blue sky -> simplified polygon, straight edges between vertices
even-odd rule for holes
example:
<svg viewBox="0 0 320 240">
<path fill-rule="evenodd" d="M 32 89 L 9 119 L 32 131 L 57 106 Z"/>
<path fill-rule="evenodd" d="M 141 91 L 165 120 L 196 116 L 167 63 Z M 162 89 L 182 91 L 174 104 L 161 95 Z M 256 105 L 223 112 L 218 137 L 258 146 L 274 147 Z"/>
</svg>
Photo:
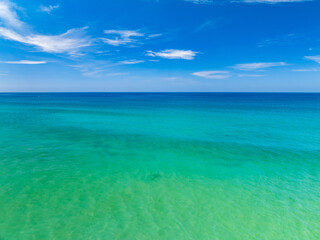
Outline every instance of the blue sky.
<svg viewBox="0 0 320 240">
<path fill-rule="evenodd" d="M 225 92 L 229 91 L 306 92 L 320 92 L 320 1 L 316 0 L 174 0 L 41 0 L 0 0 L 0 92 L 15 91 L 151 91 L 202 91 Z"/>
</svg>

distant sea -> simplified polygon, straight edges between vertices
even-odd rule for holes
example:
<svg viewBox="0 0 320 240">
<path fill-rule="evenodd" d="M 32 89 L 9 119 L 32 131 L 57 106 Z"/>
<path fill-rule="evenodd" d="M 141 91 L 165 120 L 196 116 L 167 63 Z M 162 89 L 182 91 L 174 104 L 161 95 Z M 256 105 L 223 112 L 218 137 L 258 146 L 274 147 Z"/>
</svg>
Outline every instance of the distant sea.
<svg viewBox="0 0 320 240">
<path fill-rule="evenodd" d="M 0 98 L 0 240 L 7 240 L 159 240 L 320 240 L 320 94 L 270 93 L 7 93 L 1 93 Z"/>
</svg>

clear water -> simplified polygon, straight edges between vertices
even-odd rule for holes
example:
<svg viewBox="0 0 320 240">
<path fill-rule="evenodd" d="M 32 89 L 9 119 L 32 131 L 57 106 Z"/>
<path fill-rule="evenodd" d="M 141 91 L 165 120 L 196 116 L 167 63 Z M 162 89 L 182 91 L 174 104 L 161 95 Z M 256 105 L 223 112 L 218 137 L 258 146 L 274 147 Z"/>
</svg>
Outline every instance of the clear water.
<svg viewBox="0 0 320 240">
<path fill-rule="evenodd" d="M 94 240 L 125 239 L 171 239 L 268 240 L 314 240 L 320 239 L 320 94 L 204 94 L 153 93 L 147 94 L 105 93 L 21 94 L 0 94 L 0 240 L 35 239 Z"/>
</svg>

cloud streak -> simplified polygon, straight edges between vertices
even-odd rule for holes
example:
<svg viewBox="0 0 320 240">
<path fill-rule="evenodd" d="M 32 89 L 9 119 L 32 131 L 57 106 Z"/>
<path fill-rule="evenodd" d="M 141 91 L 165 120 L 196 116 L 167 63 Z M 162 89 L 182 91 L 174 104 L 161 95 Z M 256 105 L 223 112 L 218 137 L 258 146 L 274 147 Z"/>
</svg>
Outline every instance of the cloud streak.
<svg viewBox="0 0 320 240">
<path fill-rule="evenodd" d="M 55 9 L 59 8 L 61 6 L 57 5 L 53 5 L 45 6 L 41 5 L 39 8 L 40 13 L 41 12 L 45 12 L 49 14 Z"/>
<path fill-rule="evenodd" d="M 8 1 L 0 1 L 0 19 L 4 24 L 13 28 L 20 28 L 25 24 L 21 21 L 20 21 L 16 12 L 17 6 L 14 4 Z"/>
<path fill-rule="evenodd" d="M 86 36 L 85 31 L 86 28 L 75 29 L 71 29 L 66 32 L 62 34 L 56 35 L 47 35 L 35 34 L 33 33 L 29 34 L 19 33 L 13 30 L 5 28 L 0 28 L 0 36 L 5 39 L 18 42 L 35 47 L 40 51 L 51 53 L 66 53 L 71 55 L 75 55 L 79 54 L 81 49 L 91 46 L 91 40 Z"/>
<path fill-rule="evenodd" d="M 133 37 L 141 37 L 145 36 L 145 34 L 140 32 L 137 30 L 105 30 L 104 33 L 108 35 L 113 35 L 116 37 L 112 38 L 101 38 L 102 41 L 107 44 L 115 46 L 125 45 L 136 42 L 138 41 Z"/>
<path fill-rule="evenodd" d="M 250 71 L 261 70 L 267 68 L 274 67 L 285 66 L 289 65 L 285 62 L 261 62 L 259 63 L 253 63 L 237 64 L 232 67 L 232 68 L 243 71 Z"/>
<path fill-rule="evenodd" d="M 320 64 L 320 55 L 317 55 L 313 56 L 305 56 L 304 58 L 315 62 Z"/>
<path fill-rule="evenodd" d="M 54 35 L 49 35 L 39 34 L 35 32 L 29 30 L 30 28 L 27 24 L 19 20 L 18 16 L 16 12 L 17 7 L 8 1 L 2 1 L 0 4 L 0 19 L 3 26 L 0 25 L 0 37 L 8 40 L 17 42 L 34 47 L 40 51 L 51 53 L 66 53 L 72 55 L 79 55 L 81 50 L 92 45 L 92 40 L 87 36 L 85 31 L 86 27 L 82 28 L 75 29 L 71 29 L 62 34 Z"/>
<path fill-rule="evenodd" d="M 193 74 L 192 75 L 199 77 L 210 79 L 225 79 L 230 77 L 230 75 L 228 71 L 202 71 L 198 72 L 191 73 Z"/>
<path fill-rule="evenodd" d="M 146 55 L 152 57 L 159 57 L 169 59 L 178 59 L 193 60 L 197 54 L 199 52 L 197 52 L 190 50 L 184 50 L 170 49 L 166 49 L 168 50 L 158 51 L 160 52 L 148 51 L 147 50 Z"/>
<path fill-rule="evenodd" d="M 11 64 L 15 64 L 28 65 L 32 65 L 45 64 L 48 62 L 46 61 L 38 61 L 24 60 L 21 60 L 17 61 L 0 61 L 0 63 Z"/>
<path fill-rule="evenodd" d="M 130 65 L 137 64 L 145 62 L 144 60 L 126 60 L 124 61 L 120 61 L 119 64 Z"/>
</svg>

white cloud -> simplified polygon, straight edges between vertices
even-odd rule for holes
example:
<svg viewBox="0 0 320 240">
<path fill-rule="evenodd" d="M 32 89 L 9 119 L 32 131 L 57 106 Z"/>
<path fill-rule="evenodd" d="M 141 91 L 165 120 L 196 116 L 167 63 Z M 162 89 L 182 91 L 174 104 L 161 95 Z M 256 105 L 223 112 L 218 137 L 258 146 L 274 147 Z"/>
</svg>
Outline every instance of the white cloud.
<svg viewBox="0 0 320 240">
<path fill-rule="evenodd" d="M 200 72 L 196 72 L 192 73 L 192 75 L 205 78 L 210 79 L 225 79 L 229 77 L 230 77 L 229 72 L 227 71 L 202 71 Z"/>
<path fill-rule="evenodd" d="M 197 52 L 190 50 L 182 50 L 170 49 L 166 49 L 168 50 L 159 51 L 161 52 L 147 51 L 146 54 L 147 56 L 156 57 L 158 57 L 170 59 L 178 59 L 193 60 L 196 55 L 199 52 Z"/>
<path fill-rule="evenodd" d="M 33 46 L 39 50 L 44 52 L 55 53 L 67 53 L 71 55 L 75 55 L 79 54 L 80 49 L 87 47 L 91 45 L 91 40 L 86 36 L 85 31 L 86 28 L 75 29 L 71 29 L 64 33 L 59 35 L 45 35 L 30 33 L 24 34 L 26 33 L 19 33 L 13 30 L 5 28 L 0 28 L 0 37 L 2 37 L 9 40 L 18 42 Z"/>
<path fill-rule="evenodd" d="M 39 34 L 29 30 L 32 28 L 27 24 L 19 20 L 16 10 L 19 8 L 7 0 L 0 0 L 0 24 L 2 23 L 2 26 L 0 25 L 0 37 L 9 40 L 18 42 L 35 47 L 39 50 L 44 52 L 55 53 L 67 53 L 72 55 L 76 55 L 80 54 L 80 50 L 91 45 L 91 39 L 86 35 L 85 31 L 86 27 L 78 29 L 71 29 L 66 32 L 62 34 L 56 35 L 49 35 Z"/>
<path fill-rule="evenodd" d="M 5 25 L 14 28 L 19 28 L 23 26 L 24 24 L 24 23 L 20 21 L 16 13 L 17 6 L 14 4 L 8 1 L 4 0 L 2 1 L 0 0 L 0 19 L 3 23 Z"/>
<path fill-rule="evenodd" d="M 316 55 L 314 56 L 306 56 L 303 58 L 314 61 L 320 64 L 320 55 Z"/>
<path fill-rule="evenodd" d="M 153 38 L 159 37 L 163 35 L 162 33 L 157 33 L 159 34 L 152 34 L 147 37 L 148 39 Z"/>
<path fill-rule="evenodd" d="M 115 35 L 118 37 L 110 38 L 101 38 L 101 40 L 107 44 L 115 46 L 124 45 L 126 45 L 130 43 L 136 42 L 136 39 L 133 39 L 133 37 L 141 37 L 145 35 L 145 34 L 140 32 L 136 30 L 105 30 L 104 33 L 110 35 Z"/>
<path fill-rule="evenodd" d="M 250 71 L 259 70 L 272 67 L 280 66 L 284 66 L 289 65 L 285 62 L 263 62 L 259 63 L 255 63 L 237 64 L 232 67 L 235 69 L 236 69 L 244 71 Z"/>
<path fill-rule="evenodd" d="M 30 65 L 45 64 L 48 62 L 46 61 L 38 61 L 24 60 L 20 60 L 18 61 L 0 61 L 0 63 L 11 64 L 21 64 Z"/>
<path fill-rule="evenodd" d="M 125 61 L 120 61 L 119 64 L 123 64 L 128 65 L 133 64 L 137 64 L 145 62 L 144 60 L 127 60 Z"/>
<path fill-rule="evenodd" d="M 111 34 L 120 35 L 122 39 L 123 38 L 128 38 L 133 37 L 144 36 L 144 34 L 139 32 L 140 31 L 134 30 L 105 30 L 104 33 L 107 34 Z"/>
<path fill-rule="evenodd" d="M 102 39 L 104 43 L 115 46 L 123 45 L 129 43 L 128 41 L 125 41 L 121 39 L 114 39 L 100 38 Z"/>
<path fill-rule="evenodd" d="M 57 5 L 53 5 L 45 6 L 41 5 L 39 8 L 39 11 L 48 13 L 49 14 L 55 9 L 59 8 L 61 6 Z"/>
</svg>

